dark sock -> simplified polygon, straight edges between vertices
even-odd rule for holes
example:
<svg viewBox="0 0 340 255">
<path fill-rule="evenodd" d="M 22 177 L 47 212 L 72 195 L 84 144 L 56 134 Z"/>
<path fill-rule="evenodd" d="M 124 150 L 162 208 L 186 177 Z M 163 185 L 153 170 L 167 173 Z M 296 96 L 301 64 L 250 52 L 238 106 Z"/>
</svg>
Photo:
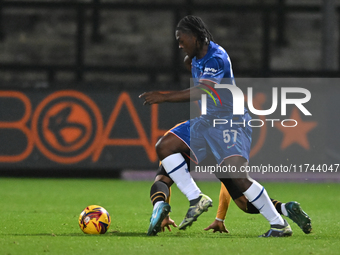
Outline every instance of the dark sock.
<svg viewBox="0 0 340 255">
<path fill-rule="evenodd" d="M 282 202 L 281 202 L 277 200 L 271 199 L 272 202 L 274 206 L 278 212 L 278 213 L 282 215 L 283 214 L 281 208 Z"/>
<path fill-rule="evenodd" d="M 191 207 L 192 206 L 193 206 L 199 202 L 201 198 L 201 196 L 200 196 L 197 198 L 189 201 Z"/>
<path fill-rule="evenodd" d="M 156 181 L 152 186 L 150 192 L 150 198 L 153 205 L 157 202 L 160 201 L 165 201 L 169 195 L 169 189 L 166 183 L 161 181 Z"/>
<path fill-rule="evenodd" d="M 247 202 L 247 207 L 246 212 L 252 214 L 258 214 L 259 212 L 259 211 L 253 204 L 248 201 Z M 282 215 L 281 206 L 282 203 L 276 200 L 272 199 L 271 200 L 278 213 Z"/>
</svg>

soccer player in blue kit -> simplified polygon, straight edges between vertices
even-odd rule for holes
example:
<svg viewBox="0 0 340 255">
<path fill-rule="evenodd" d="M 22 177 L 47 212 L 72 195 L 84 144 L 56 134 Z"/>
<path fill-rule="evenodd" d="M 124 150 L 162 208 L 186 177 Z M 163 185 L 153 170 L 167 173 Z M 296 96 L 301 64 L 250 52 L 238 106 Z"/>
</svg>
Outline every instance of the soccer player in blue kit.
<svg viewBox="0 0 340 255">
<path fill-rule="evenodd" d="M 192 74 L 194 81 L 194 86 L 188 89 L 163 93 L 159 91 L 146 92 L 140 95 L 146 105 L 157 104 L 165 102 L 175 102 L 200 101 L 202 93 L 218 94 L 220 98 L 219 104 L 215 104 L 214 99 L 207 97 L 206 106 L 206 114 L 177 125 L 158 141 L 156 145 L 156 152 L 165 170 L 184 195 L 188 198 L 190 205 L 189 209 L 178 229 L 185 229 L 189 226 L 204 212 L 212 205 L 212 200 L 200 190 L 192 178 L 183 154 L 192 155 L 193 159 L 197 163 L 201 162 L 209 152 L 213 154 L 218 165 L 229 167 L 232 166 L 238 170 L 248 165 L 252 131 L 250 126 L 240 124 L 247 123 L 251 118 L 246 109 L 244 115 L 233 115 L 233 100 L 231 92 L 227 89 L 214 89 L 214 85 L 220 83 L 222 79 L 227 79 L 229 83 L 235 85 L 231 63 L 228 55 L 225 50 L 214 42 L 211 34 L 201 18 L 189 15 L 183 18 L 178 24 L 175 35 L 181 49 L 192 59 Z M 276 210 L 263 186 L 249 177 L 247 173 L 243 173 L 215 174 L 227 188 L 227 182 L 232 182 L 267 220 L 271 226 L 269 230 L 261 236 L 266 237 L 281 237 L 293 235 L 289 225 Z M 160 224 L 170 211 L 170 205 L 164 201 L 155 204 L 149 227 L 148 235 L 156 234 L 160 228 Z M 231 125 L 230 123 L 213 127 L 213 119 L 227 119 L 239 123 Z"/>
</svg>

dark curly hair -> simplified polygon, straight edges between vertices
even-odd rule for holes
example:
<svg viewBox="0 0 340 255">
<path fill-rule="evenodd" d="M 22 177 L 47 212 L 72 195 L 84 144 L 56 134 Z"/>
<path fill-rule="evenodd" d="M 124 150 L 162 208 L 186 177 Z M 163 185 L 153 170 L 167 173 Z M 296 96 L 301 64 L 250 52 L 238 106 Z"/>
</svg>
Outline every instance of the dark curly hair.
<svg viewBox="0 0 340 255">
<path fill-rule="evenodd" d="M 196 36 L 198 41 L 203 45 L 205 44 L 209 44 L 210 41 L 214 41 L 212 34 L 211 34 L 206 25 L 201 18 L 196 16 L 190 15 L 188 15 L 179 21 L 176 30 L 180 30 L 184 32 L 190 32 L 195 36 Z"/>
</svg>

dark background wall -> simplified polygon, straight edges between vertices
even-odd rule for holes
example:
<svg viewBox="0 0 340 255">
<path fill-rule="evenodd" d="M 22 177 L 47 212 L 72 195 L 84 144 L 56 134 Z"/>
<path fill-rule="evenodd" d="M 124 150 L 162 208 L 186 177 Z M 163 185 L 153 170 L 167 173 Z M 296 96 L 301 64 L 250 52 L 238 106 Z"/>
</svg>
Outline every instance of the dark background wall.
<svg viewBox="0 0 340 255">
<path fill-rule="evenodd" d="M 190 104 L 164 104 L 152 109 L 142 106 L 137 96 L 143 91 L 153 89 L 181 89 L 189 86 L 190 73 L 184 69 L 182 62 L 184 55 L 178 49 L 174 36 L 174 29 L 178 21 L 187 14 L 199 15 L 207 23 L 216 41 L 226 49 L 232 60 L 235 76 L 239 78 L 300 77 L 333 77 L 335 80 L 320 80 L 313 85 L 304 81 L 302 87 L 308 88 L 313 95 L 309 105 L 313 113 L 313 117 L 301 120 L 315 125 L 305 133 L 308 142 L 299 139 L 283 146 L 284 133 L 277 127 L 254 130 L 252 164 L 258 165 L 264 162 L 275 164 L 313 164 L 333 164 L 339 162 L 339 141 L 337 133 L 339 81 L 335 78 L 339 77 L 339 1 L 308 1 L 268 0 L 216 1 L 212 3 L 196 0 L 178 1 L 108 1 L 83 1 L 0 1 L 0 164 L 2 173 L 21 172 L 75 172 L 99 170 L 108 173 L 126 168 L 141 169 L 156 168 L 157 162 L 154 151 L 154 144 L 165 131 L 177 123 L 189 117 Z M 260 86 L 257 92 L 269 99 L 272 91 Z M 67 120 L 66 126 L 51 125 L 58 116 Z M 262 146 L 258 143 L 261 135 Z M 293 115 L 293 108 L 288 112 Z"/>
<path fill-rule="evenodd" d="M 337 76 L 339 67 L 338 34 L 338 2 L 333 0 L 313 1 L 264 0 L 218 1 L 211 3 L 195 0 L 165 2 L 161 1 L 105 1 L 101 0 L 75 1 L 2 1 L 0 11 L 1 20 L 0 29 L 0 59 L 1 85 L 6 86 L 16 84 L 20 87 L 60 87 L 62 83 L 71 86 L 95 86 L 99 84 L 116 88 L 129 88 L 141 83 L 145 86 L 170 87 L 176 86 L 187 87 L 187 76 L 182 66 L 183 56 L 179 50 L 174 37 L 174 29 L 178 21 L 187 14 L 200 15 L 208 25 L 217 42 L 226 48 L 233 62 L 235 73 L 238 77 L 299 76 Z"/>
</svg>

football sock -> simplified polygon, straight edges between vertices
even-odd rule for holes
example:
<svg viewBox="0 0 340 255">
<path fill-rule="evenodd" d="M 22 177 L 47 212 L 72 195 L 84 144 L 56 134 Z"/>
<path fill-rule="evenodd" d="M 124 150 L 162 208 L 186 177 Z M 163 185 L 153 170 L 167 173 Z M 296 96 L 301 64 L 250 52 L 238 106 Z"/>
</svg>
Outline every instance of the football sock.
<svg viewBox="0 0 340 255">
<path fill-rule="evenodd" d="M 164 168 L 170 177 L 176 184 L 182 193 L 187 197 L 189 201 L 198 198 L 201 192 L 192 178 L 189 172 L 187 163 L 181 153 L 175 153 L 177 154 L 172 154 L 162 160 L 162 164 Z"/>
<path fill-rule="evenodd" d="M 282 203 L 281 206 L 281 210 L 283 215 L 288 217 L 288 213 L 285 207 L 285 203 Z"/>
<path fill-rule="evenodd" d="M 155 203 L 153 207 L 153 209 L 154 211 L 156 207 L 157 207 L 159 203 L 164 203 L 164 201 L 159 201 Z"/>
<path fill-rule="evenodd" d="M 172 191 L 171 193 L 171 187 L 169 187 L 168 191 L 169 189 L 169 194 L 166 199 L 165 202 L 168 202 L 166 203 L 170 204 L 171 196 Z"/>
<path fill-rule="evenodd" d="M 282 207 L 283 203 L 277 200 L 271 199 L 271 200 L 275 207 L 277 211 L 281 214 L 286 216 L 288 215 L 285 215 L 283 209 L 282 211 Z"/>
<path fill-rule="evenodd" d="M 167 184 L 162 181 L 157 181 L 152 184 L 150 191 L 150 198 L 153 205 L 157 204 L 155 203 L 164 201 L 168 198 L 169 194 L 169 189 L 167 185 Z"/>
<path fill-rule="evenodd" d="M 282 218 L 278 212 L 277 212 L 266 191 L 262 185 L 255 181 L 253 181 L 252 185 L 243 193 L 246 197 L 260 212 L 269 222 L 272 225 L 284 225 L 284 222 Z"/>
<path fill-rule="evenodd" d="M 251 203 L 248 200 L 247 203 L 247 207 L 246 212 L 250 214 L 256 214 L 260 213 L 258 209 Z M 275 208 L 279 214 L 287 216 L 287 215 L 284 214 L 282 210 L 281 205 L 285 205 L 280 202 L 276 200 L 272 199 L 270 199 L 272 202 Z"/>
</svg>

